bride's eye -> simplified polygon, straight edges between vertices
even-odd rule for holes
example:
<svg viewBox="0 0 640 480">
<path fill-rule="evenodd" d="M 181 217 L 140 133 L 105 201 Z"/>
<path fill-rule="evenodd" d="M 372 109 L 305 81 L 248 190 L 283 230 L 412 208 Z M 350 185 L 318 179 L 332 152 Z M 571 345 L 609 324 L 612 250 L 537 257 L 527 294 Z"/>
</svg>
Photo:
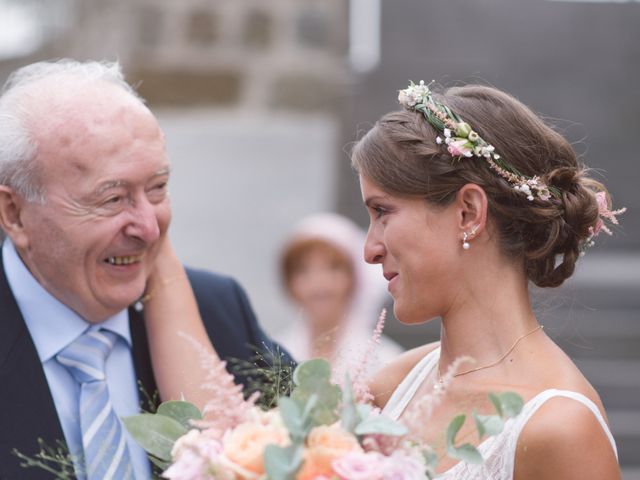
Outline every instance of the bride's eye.
<svg viewBox="0 0 640 480">
<path fill-rule="evenodd" d="M 387 213 L 385 209 L 381 207 L 377 206 L 373 206 L 372 209 L 375 215 L 375 218 L 378 219 L 385 215 Z"/>
</svg>

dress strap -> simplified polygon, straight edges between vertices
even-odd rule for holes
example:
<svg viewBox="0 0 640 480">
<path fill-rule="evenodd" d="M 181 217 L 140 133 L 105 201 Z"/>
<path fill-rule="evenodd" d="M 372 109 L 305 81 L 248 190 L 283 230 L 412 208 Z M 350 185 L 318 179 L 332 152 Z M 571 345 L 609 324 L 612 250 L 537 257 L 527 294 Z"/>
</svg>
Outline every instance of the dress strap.
<svg viewBox="0 0 640 480">
<path fill-rule="evenodd" d="M 523 412 L 516 418 L 519 430 L 522 430 L 528 421 L 545 402 L 554 397 L 562 397 L 572 399 L 581 403 L 585 406 L 590 409 L 602 427 L 609 440 L 617 459 L 618 455 L 615 440 L 612 435 L 609 428 L 600 411 L 593 401 L 581 393 L 566 390 L 548 389 L 538 394 L 526 403 Z"/>
<path fill-rule="evenodd" d="M 440 353 L 440 347 L 437 347 L 422 358 L 411 370 L 396 388 L 382 411 L 382 413 L 394 420 L 398 420 L 417 391 L 431 371 L 432 371 L 439 359 Z"/>
</svg>

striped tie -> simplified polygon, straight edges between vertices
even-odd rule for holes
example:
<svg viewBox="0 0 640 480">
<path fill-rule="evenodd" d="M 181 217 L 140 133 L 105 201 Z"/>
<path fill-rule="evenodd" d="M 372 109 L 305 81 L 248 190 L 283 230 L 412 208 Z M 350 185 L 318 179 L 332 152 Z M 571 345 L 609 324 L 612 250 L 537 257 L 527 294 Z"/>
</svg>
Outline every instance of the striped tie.
<svg viewBox="0 0 640 480">
<path fill-rule="evenodd" d="M 116 341 L 116 334 L 105 330 L 93 330 L 85 333 L 64 349 L 56 357 L 57 361 L 65 367 L 80 385 L 79 412 L 86 476 L 87 480 L 128 479 L 133 478 L 132 466 L 123 428 L 112 406 L 105 376 L 105 362 Z"/>
</svg>

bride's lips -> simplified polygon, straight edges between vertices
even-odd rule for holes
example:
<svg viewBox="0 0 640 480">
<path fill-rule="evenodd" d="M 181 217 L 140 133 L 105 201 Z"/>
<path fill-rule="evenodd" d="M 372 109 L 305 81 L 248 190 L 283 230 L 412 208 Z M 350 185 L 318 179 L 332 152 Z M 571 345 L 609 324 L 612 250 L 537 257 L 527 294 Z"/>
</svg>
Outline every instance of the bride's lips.
<svg viewBox="0 0 640 480">
<path fill-rule="evenodd" d="M 389 282 L 388 285 L 388 290 L 391 291 L 391 290 L 395 284 L 395 280 L 398 276 L 398 273 L 394 272 L 384 272 L 383 275 L 385 279 Z"/>
</svg>

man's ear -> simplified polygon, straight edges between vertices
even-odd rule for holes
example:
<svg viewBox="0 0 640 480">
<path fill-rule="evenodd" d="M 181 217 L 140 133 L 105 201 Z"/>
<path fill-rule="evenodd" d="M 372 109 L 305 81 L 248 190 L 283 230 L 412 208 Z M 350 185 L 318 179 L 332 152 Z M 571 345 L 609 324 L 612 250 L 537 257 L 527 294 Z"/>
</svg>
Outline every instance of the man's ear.
<svg viewBox="0 0 640 480">
<path fill-rule="evenodd" d="M 486 227 L 488 206 L 488 200 L 485 191 L 476 184 L 470 183 L 463 186 L 457 193 L 455 202 L 458 209 L 458 226 L 462 236 L 465 232 L 469 239 L 475 238 L 483 232 Z"/>
<path fill-rule="evenodd" d="M 5 233 L 18 248 L 26 248 L 28 245 L 28 237 L 24 229 L 21 217 L 22 209 L 25 202 L 21 196 L 16 193 L 13 189 L 4 185 L 0 185 L 0 226 Z"/>
</svg>

